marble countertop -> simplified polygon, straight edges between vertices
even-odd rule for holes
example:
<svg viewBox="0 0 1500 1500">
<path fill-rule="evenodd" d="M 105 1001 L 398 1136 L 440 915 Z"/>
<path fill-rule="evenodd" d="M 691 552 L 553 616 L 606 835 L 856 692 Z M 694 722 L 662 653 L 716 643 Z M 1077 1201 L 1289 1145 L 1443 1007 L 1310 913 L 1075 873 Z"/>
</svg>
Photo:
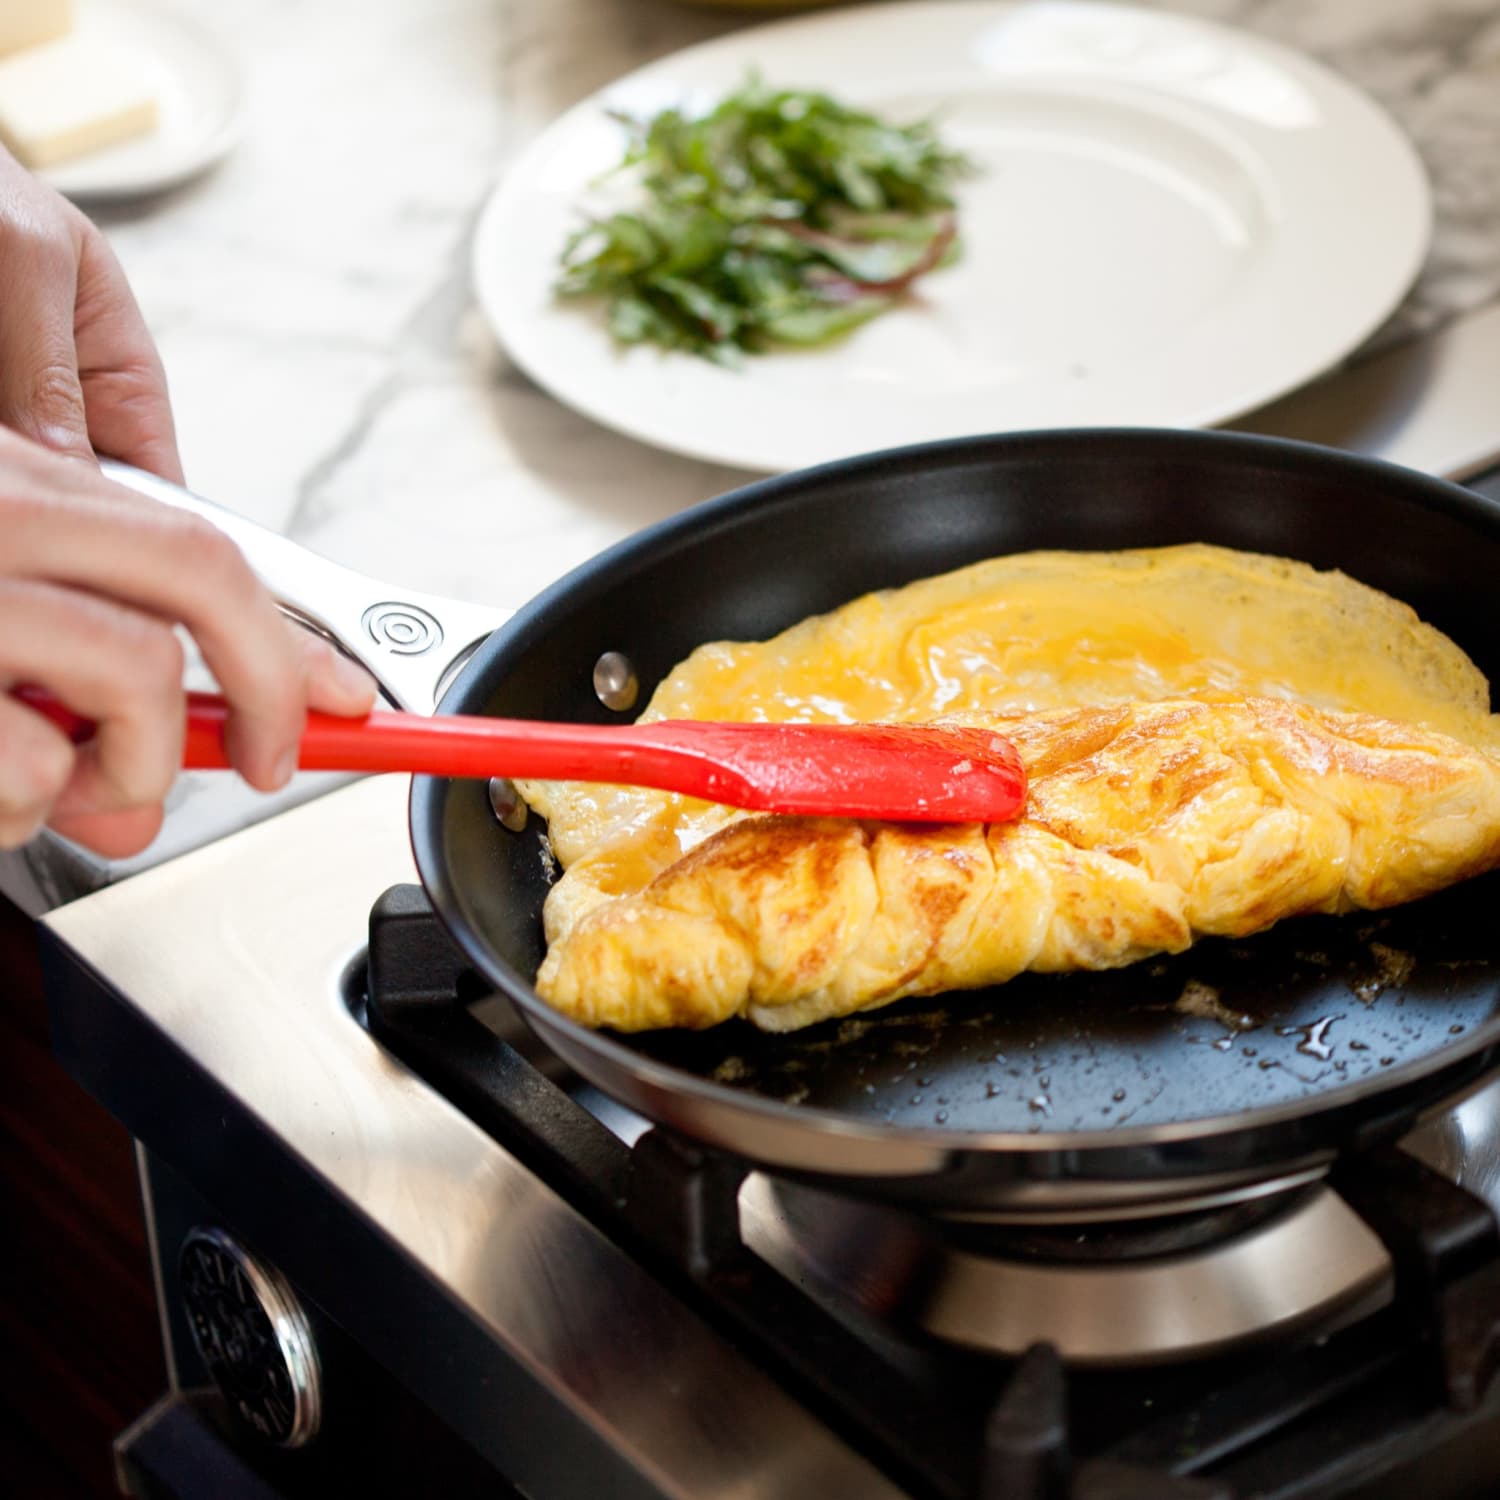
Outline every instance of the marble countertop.
<svg viewBox="0 0 1500 1500">
<path fill-rule="evenodd" d="M 249 125 L 239 150 L 210 176 L 162 199 L 101 215 L 162 347 L 175 399 L 185 464 L 194 487 L 356 568 L 419 588 L 510 606 L 622 535 L 742 481 L 742 473 L 658 453 L 577 416 L 531 386 L 495 346 L 470 294 L 469 237 L 478 210 L 515 151 L 567 107 L 621 73 L 663 53 L 758 19 L 753 13 L 645 0 L 319 0 L 196 0 L 196 9 L 241 57 L 249 88 Z M 1174 0 L 1165 8 L 1221 20 L 1307 50 L 1371 92 L 1411 133 L 1433 178 L 1439 225 L 1427 270 L 1381 339 L 1403 338 L 1500 295 L 1500 21 L 1494 0 Z"/>
<path fill-rule="evenodd" d="M 563 110 L 624 71 L 677 48 L 765 18 L 752 12 L 643 0 L 189 0 L 172 0 L 221 35 L 244 69 L 248 94 L 246 136 L 227 161 L 197 181 L 150 200 L 95 211 L 123 261 L 166 361 L 189 483 L 202 492 L 360 571 L 432 592 L 512 607 L 619 537 L 745 480 L 743 473 L 660 453 L 590 423 L 531 386 L 496 346 L 472 298 L 468 245 L 477 213 L 515 151 Z M 1500 14 L 1493 0 L 1174 0 L 1159 7 L 1229 23 L 1308 51 L 1372 93 L 1411 134 L 1434 182 L 1438 226 L 1426 271 L 1371 347 L 1400 343 L 1500 297 Z M 179 815 L 176 834 L 151 856 L 201 840 Z M 231 819 L 243 822 L 265 806 L 240 796 Z"/>
</svg>

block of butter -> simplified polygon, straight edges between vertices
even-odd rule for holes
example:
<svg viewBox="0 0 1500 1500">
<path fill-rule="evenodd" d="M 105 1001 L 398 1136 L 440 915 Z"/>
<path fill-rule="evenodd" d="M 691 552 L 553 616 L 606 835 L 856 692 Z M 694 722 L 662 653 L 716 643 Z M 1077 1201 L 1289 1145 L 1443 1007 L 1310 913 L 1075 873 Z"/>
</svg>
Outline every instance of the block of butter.
<svg viewBox="0 0 1500 1500">
<path fill-rule="evenodd" d="M 78 34 L 0 58 L 0 138 L 22 163 L 33 168 L 47 167 L 149 131 L 156 125 L 158 105 L 151 70 L 143 54 L 100 37 Z"/>
<path fill-rule="evenodd" d="M 73 24 L 73 0 L 0 0 L 0 56 L 65 36 L 71 31 Z"/>
</svg>

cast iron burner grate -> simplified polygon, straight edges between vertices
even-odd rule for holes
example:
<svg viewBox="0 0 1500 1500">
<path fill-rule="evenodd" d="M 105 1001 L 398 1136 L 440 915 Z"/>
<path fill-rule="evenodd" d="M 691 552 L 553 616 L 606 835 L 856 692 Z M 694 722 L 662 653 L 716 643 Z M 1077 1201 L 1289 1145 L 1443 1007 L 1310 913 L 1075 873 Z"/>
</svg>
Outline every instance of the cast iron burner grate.
<svg viewBox="0 0 1500 1500">
<path fill-rule="evenodd" d="M 1297 1500 L 1307 1497 L 1410 1495 L 1419 1484 L 1424 1500 L 1491 1493 L 1500 1467 L 1500 1388 L 1490 1384 L 1500 1350 L 1500 1231 L 1489 1205 L 1396 1147 L 1353 1155 L 1335 1168 L 1333 1186 L 1386 1244 L 1397 1275 L 1393 1304 L 1342 1330 L 1170 1367 L 1113 1371 L 1067 1369 L 1049 1344 L 1012 1361 L 904 1341 L 886 1330 L 839 1317 L 750 1252 L 739 1238 L 738 1194 L 749 1167 L 653 1128 L 629 1146 L 552 1079 L 547 1057 L 527 1057 L 470 1014 L 484 990 L 447 938 L 419 887 L 397 886 L 373 908 L 362 1020 L 379 1041 L 652 1270 L 915 1498 L 942 1500 Z"/>
</svg>

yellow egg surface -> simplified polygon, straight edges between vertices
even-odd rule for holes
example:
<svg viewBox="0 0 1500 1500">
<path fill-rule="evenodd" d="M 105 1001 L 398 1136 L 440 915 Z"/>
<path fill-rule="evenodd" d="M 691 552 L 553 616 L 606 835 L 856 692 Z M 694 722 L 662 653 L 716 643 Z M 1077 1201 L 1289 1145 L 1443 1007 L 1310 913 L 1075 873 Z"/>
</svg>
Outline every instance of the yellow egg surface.
<svg viewBox="0 0 1500 1500">
<path fill-rule="evenodd" d="M 1364 713 L 1423 726 L 1473 745 L 1500 746 L 1485 678 L 1459 647 L 1404 604 L 1337 571 L 1320 571 L 1300 562 L 1201 544 L 1112 552 L 1039 551 L 996 558 L 898 588 L 868 594 L 762 641 L 703 644 L 660 683 L 642 717 L 796 721 L 918 721 L 953 714 L 1007 714 L 1230 694 L 1287 699 L 1327 710 Z M 550 845 L 566 872 L 544 909 L 546 935 L 554 943 L 595 906 L 640 889 L 710 835 L 743 813 L 649 789 L 532 781 L 520 787 L 531 807 L 547 819 Z"/>
</svg>

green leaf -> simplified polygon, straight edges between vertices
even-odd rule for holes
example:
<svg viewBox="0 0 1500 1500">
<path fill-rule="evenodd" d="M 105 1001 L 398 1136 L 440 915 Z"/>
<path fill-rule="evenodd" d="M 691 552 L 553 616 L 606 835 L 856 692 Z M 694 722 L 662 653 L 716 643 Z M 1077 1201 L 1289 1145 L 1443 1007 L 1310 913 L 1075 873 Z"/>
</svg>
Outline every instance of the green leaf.
<svg viewBox="0 0 1500 1500">
<path fill-rule="evenodd" d="M 651 285 L 660 293 L 673 301 L 687 319 L 696 324 L 709 342 L 716 343 L 732 338 L 743 321 L 742 310 L 702 285 L 688 279 L 669 276 L 657 276 Z"/>
<path fill-rule="evenodd" d="M 938 259 L 936 250 L 952 236 L 952 189 L 972 168 L 942 143 L 932 121 L 894 124 L 811 90 L 774 89 L 754 75 L 698 118 L 672 107 L 644 120 L 618 116 L 627 135 L 621 161 L 610 175 L 629 170 L 640 191 L 634 208 L 584 225 L 563 245 L 558 294 L 606 298 L 611 335 L 623 344 L 650 342 L 733 362 L 742 350 L 772 341 L 812 345 L 840 336 L 898 301 L 891 288 L 861 296 L 850 283 L 896 283 L 954 259 L 956 242 Z"/>
<path fill-rule="evenodd" d="M 881 296 L 870 296 L 839 303 L 812 303 L 777 315 L 761 323 L 760 330 L 768 339 L 803 346 L 824 344 L 844 335 L 886 310 L 894 299 Z"/>
</svg>

